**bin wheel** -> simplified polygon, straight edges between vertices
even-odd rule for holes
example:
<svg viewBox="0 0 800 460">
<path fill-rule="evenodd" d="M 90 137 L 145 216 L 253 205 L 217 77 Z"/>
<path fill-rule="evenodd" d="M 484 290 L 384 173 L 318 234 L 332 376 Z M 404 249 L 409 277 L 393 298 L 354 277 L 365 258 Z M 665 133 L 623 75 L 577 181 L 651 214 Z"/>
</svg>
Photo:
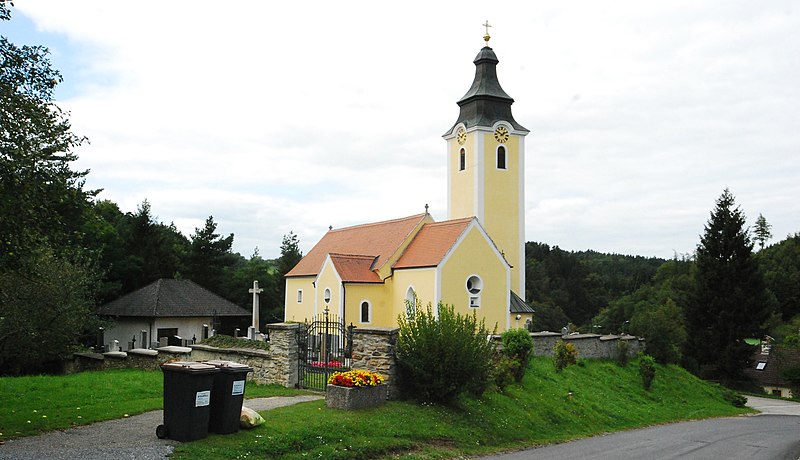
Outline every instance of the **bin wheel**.
<svg viewBox="0 0 800 460">
<path fill-rule="evenodd" d="M 156 434 L 159 439 L 163 439 L 167 438 L 168 434 L 167 427 L 164 425 L 158 425 L 156 429 Z"/>
</svg>

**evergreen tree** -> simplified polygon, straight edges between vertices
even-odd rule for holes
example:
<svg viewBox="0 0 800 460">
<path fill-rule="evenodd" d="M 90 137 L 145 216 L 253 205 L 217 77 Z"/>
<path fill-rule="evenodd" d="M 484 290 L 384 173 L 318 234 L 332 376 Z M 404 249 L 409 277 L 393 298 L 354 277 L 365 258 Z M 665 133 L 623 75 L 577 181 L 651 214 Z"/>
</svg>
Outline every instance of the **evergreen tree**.
<svg viewBox="0 0 800 460">
<path fill-rule="evenodd" d="M 748 361 L 751 351 L 743 339 L 760 335 L 763 323 L 769 315 L 769 300 L 762 276 L 752 252 L 753 244 L 745 227 L 745 215 L 735 204 L 734 196 L 726 189 L 717 201 L 697 249 L 695 279 L 695 291 L 686 311 L 687 326 L 689 331 L 689 345 L 685 351 L 691 362 L 689 366 L 701 371 L 709 365 L 717 377 L 730 380 L 739 378 Z"/>
<path fill-rule="evenodd" d="M 754 240 L 759 243 L 760 249 L 764 249 L 766 242 L 772 237 L 771 228 L 772 227 L 761 214 L 758 215 L 760 216 L 756 219 L 754 233 Z"/>
<path fill-rule="evenodd" d="M 225 269 L 236 264 L 237 256 L 232 253 L 232 246 L 234 237 L 232 233 L 223 238 L 220 234 L 216 233 L 217 225 L 213 220 L 213 216 L 209 216 L 206 220 L 203 228 L 196 228 L 194 233 L 191 237 L 191 242 L 186 260 L 185 276 L 200 285 L 220 295 L 224 294 Z M 243 290 L 247 286 L 242 286 Z"/>
<path fill-rule="evenodd" d="M 285 300 L 286 288 L 285 275 L 302 259 L 303 255 L 299 248 L 299 239 L 297 235 L 290 231 L 288 234 L 284 235 L 281 246 L 281 255 L 277 260 L 277 268 L 275 284 L 275 295 L 274 299 L 279 302 L 282 308 Z"/>
</svg>

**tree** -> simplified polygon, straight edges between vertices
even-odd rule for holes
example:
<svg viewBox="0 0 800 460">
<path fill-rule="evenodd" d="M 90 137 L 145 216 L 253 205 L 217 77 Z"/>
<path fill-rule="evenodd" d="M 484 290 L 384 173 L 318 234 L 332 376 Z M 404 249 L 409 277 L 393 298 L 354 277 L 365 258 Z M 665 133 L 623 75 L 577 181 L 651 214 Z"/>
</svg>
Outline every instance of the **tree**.
<svg viewBox="0 0 800 460">
<path fill-rule="evenodd" d="M 757 258 L 764 273 L 765 282 L 768 288 L 775 296 L 783 320 L 787 321 L 796 315 L 800 314 L 800 232 L 788 237 L 784 240 L 757 253 Z"/>
<path fill-rule="evenodd" d="M 292 269 L 302 259 L 303 255 L 299 248 L 299 237 L 290 231 L 288 234 L 284 235 L 281 246 L 281 255 L 278 260 L 278 271 L 282 277 Z"/>
<path fill-rule="evenodd" d="M 299 248 L 299 239 L 297 235 L 290 231 L 289 233 L 283 236 L 281 247 L 281 255 L 277 260 L 277 271 L 275 274 L 275 289 L 272 301 L 282 309 L 284 303 L 286 291 L 285 275 L 302 259 L 303 255 Z"/>
<path fill-rule="evenodd" d="M 672 299 L 667 299 L 664 303 L 655 307 L 640 311 L 633 315 L 631 322 L 631 329 L 637 335 L 645 337 L 646 341 L 646 352 L 661 364 L 680 363 L 682 356 L 682 350 L 687 338 L 682 311 Z"/>
<path fill-rule="evenodd" d="M 47 57 L 49 51 L 43 46 L 16 46 L 0 35 L 0 198 L 0 264 L 15 264 L 17 258 L 42 244 L 48 244 L 58 252 L 81 246 L 81 224 L 84 214 L 96 192 L 83 190 L 84 178 L 88 171 L 73 171 L 69 165 L 78 158 L 72 150 L 86 140 L 70 132 L 70 121 L 53 101 L 53 90 L 62 79 L 60 74 L 52 68 Z M 0 21 L 10 19 L 10 12 L 5 3 L 1 6 Z"/>
<path fill-rule="evenodd" d="M 754 233 L 754 239 L 759 245 L 761 250 L 763 250 L 767 241 L 772 237 L 771 228 L 772 227 L 761 214 L 758 215 L 760 216 L 756 219 Z"/>
<path fill-rule="evenodd" d="M 53 251 L 46 248 L 38 248 L 20 259 L 20 265 L 14 270 L 0 270 L 0 363 L 0 374 L 18 374 L 60 370 L 61 360 L 70 356 L 77 348 L 81 336 L 88 330 L 95 330 L 96 319 L 93 314 L 92 293 L 97 280 L 92 263 L 85 260 L 71 260 L 55 255 Z"/>
<path fill-rule="evenodd" d="M 73 171 L 70 164 L 78 158 L 73 152 L 85 139 L 72 133 L 67 115 L 53 101 L 53 90 L 61 80 L 60 74 L 50 66 L 47 48 L 39 46 L 16 46 L 0 35 L 0 373 L 19 373 L 47 370 L 47 363 L 68 355 L 94 317 L 92 313 L 95 269 L 84 246 L 86 242 L 85 225 L 95 191 L 83 191 L 85 171 Z M 0 21 L 10 20 L 10 3 L 0 2 Z"/>
<path fill-rule="evenodd" d="M 738 379 L 746 366 L 751 352 L 743 339 L 761 335 L 763 322 L 769 317 L 769 300 L 762 276 L 752 252 L 753 244 L 745 227 L 745 215 L 735 204 L 735 198 L 726 188 L 717 201 L 697 249 L 695 279 L 695 291 L 686 311 L 686 317 L 690 340 L 686 352 L 696 370 L 708 366 L 715 371 L 715 375 L 728 380 Z"/>
<path fill-rule="evenodd" d="M 172 278 L 180 275 L 181 265 L 186 253 L 189 244 L 187 239 L 172 225 L 168 226 L 158 222 L 152 214 L 150 203 L 145 199 L 138 207 L 135 213 L 126 213 L 117 223 L 117 231 L 124 245 L 124 251 L 120 254 L 124 259 L 116 261 L 115 273 L 119 276 L 122 283 L 121 293 L 128 293 L 161 278 Z"/>
<path fill-rule="evenodd" d="M 236 257 L 232 252 L 232 248 L 234 237 L 232 233 L 223 238 L 220 234 L 216 233 L 217 225 L 213 220 L 213 216 L 209 216 L 206 220 L 203 228 L 196 228 L 194 233 L 191 237 L 191 241 L 186 259 L 185 275 L 194 282 L 220 295 L 224 293 L 225 270 L 236 263 Z"/>
</svg>

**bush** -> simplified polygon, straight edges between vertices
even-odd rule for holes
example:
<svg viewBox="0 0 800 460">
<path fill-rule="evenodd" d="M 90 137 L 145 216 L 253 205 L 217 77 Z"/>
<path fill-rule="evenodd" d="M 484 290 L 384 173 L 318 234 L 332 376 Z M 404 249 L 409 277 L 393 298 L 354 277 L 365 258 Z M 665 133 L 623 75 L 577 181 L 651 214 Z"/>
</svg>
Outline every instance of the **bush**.
<svg viewBox="0 0 800 460">
<path fill-rule="evenodd" d="M 723 399 L 729 402 L 736 407 L 744 407 L 747 401 L 747 398 L 741 394 L 731 389 L 722 387 L 722 393 Z"/>
<path fill-rule="evenodd" d="M 554 357 L 555 367 L 558 372 L 571 365 L 576 364 L 578 352 L 574 345 L 571 343 L 560 341 L 556 343 L 554 350 Z"/>
<path fill-rule="evenodd" d="M 439 303 L 438 308 L 438 318 L 433 312 L 430 303 L 425 311 L 417 307 L 410 319 L 401 314 L 398 318 L 399 330 L 396 348 L 397 372 L 397 384 L 403 395 L 425 402 L 447 403 L 452 401 L 465 391 L 480 396 L 488 386 L 491 374 L 494 346 L 488 339 L 489 332 L 485 328 L 483 320 L 479 321 L 475 315 L 462 315 L 455 313 L 452 306 Z"/>
<path fill-rule="evenodd" d="M 529 332 L 525 329 L 511 329 L 502 334 L 503 353 L 514 365 L 510 369 L 515 382 L 521 382 L 528 366 L 533 349 L 534 344 Z"/>
<path fill-rule="evenodd" d="M 640 355 L 639 360 L 639 372 L 642 379 L 643 386 L 645 390 L 649 390 L 655 377 L 656 371 L 655 363 L 655 359 L 651 356 L 647 355 Z"/>
<path fill-rule="evenodd" d="M 492 379 L 497 389 L 501 391 L 505 389 L 507 386 L 516 381 L 516 374 L 521 366 L 518 360 L 514 358 L 510 358 L 498 352 L 492 372 Z"/>
<path fill-rule="evenodd" d="M 616 346 L 616 353 L 615 360 L 617 364 L 621 367 L 626 367 L 628 363 L 629 357 L 629 344 L 627 340 L 618 340 Z"/>
<path fill-rule="evenodd" d="M 256 349 L 269 350 L 269 343 L 258 340 L 252 340 L 244 338 L 236 338 L 231 336 L 220 334 L 215 334 L 215 335 L 202 340 L 200 344 L 221 348 L 235 348 Z"/>
</svg>

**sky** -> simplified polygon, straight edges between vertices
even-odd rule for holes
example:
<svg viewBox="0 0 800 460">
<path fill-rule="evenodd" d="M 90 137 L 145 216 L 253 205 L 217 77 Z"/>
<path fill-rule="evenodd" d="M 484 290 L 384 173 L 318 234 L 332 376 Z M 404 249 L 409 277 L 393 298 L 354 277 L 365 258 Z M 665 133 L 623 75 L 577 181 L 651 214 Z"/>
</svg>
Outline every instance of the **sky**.
<svg viewBox="0 0 800 460">
<path fill-rule="evenodd" d="M 0 23 L 0 33 L 18 45 L 46 44 L 65 81 L 56 90 L 57 105 L 69 112 L 73 131 L 91 141 L 78 148 L 75 169 L 90 169 L 86 188 L 103 190 L 98 197 L 116 202 L 123 212 L 133 212 L 147 198 L 157 219 L 190 236 L 212 214 L 221 234 L 234 233 L 234 250 L 248 258 L 257 247 L 262 258 L 278 257 L 282 236 L 294 231 L 305 254 L 327 230 L 422 213 L 427 203 L 435 220 L 446 220 L 446 143 L 441 137 L 458 118 L 457 101 L 469 90 L 487 19 L 502 88 L 515 99 L 513 117 L 532 132 L 526 138 L 525 205 L 526 239 L 562 248 L 669 258 L 693 253 L 718 197 L 729 187 L 751 226 L 761 213 L 772 226 L 773 244 L 800 230 L 800 4 L 793 1 L 721 1 L 418 2 L 295 2 L 176 0 L 165 2 L 109 2 L 105 0 L 15 0 L 11 21 Z"/>
</svg>

